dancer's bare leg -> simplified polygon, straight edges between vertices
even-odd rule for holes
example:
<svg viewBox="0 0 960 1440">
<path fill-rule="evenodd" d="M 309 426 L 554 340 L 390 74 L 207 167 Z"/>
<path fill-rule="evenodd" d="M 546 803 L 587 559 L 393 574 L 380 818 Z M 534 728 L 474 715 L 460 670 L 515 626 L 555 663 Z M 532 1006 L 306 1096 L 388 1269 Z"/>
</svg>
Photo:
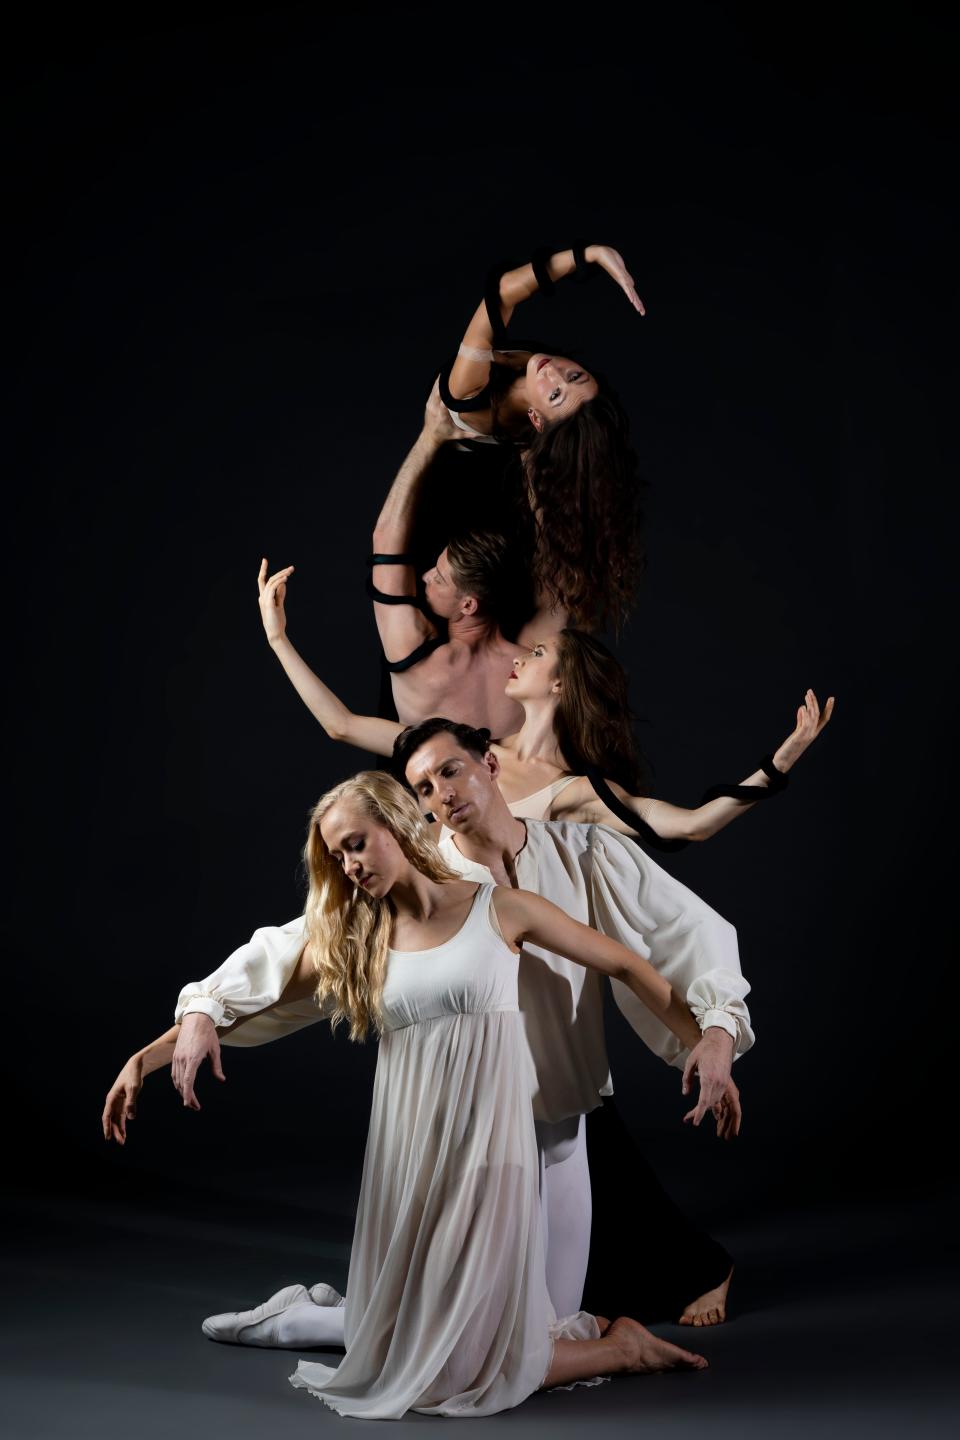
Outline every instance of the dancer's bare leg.
<svg viewBox="0 0 960 1440">
<path fill-rule="evenodd" d="M 623 1373 L 653 1373 L 675 1369 L 702 1369 L 708 1367 L 706 1358 L 660 1339 L 628 1317 L 621 1317 L 612 1323 L 604 1336 L 595 1340 L 558 1339 L 554 1345 L 553 1359 L 542 1388 L 568 1384 L 600 1375 Z"/>
<path fill-rule="evenodd" d="M 733 1272 L 733 1267 L 721 1285 L 704 1293 L 688 1304 L 679 1318 L 679 1324 L 699 1327 L 715 1325 L 724 1322 L 726 1318 L 726 1302 Z"/>
</svg>

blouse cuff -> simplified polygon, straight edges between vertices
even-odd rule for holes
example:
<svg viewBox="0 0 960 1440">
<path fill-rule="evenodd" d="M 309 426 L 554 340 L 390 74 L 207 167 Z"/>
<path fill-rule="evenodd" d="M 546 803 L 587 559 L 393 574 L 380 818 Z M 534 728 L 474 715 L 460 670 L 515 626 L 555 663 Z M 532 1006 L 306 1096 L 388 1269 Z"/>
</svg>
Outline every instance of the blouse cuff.
<svg viewBox="0 0 960 1440">
<path fill-rule="evenodd" d="M 178 1008 L 175 1017 L 175 1022 L 179 1024 L 185 1015 L 193 1013 L 201 1013 L 207 1015 L 218 1028 L 222 1024 L 225 1013 L 225 1006 L 212 996 L 207 995 L 193 996 L 188 1002 Z"/>
<path fill-rule="evenodd" d="M 719 1009 L 708 1009 L 697 1015 L 696 1019 L 702 1031 L 715 1027 L 724 1029 L 733 1039 L 736 1047 L 739 1040 L 740 1030 L 737 1020 L 726 1011 Z"/>
</svg>

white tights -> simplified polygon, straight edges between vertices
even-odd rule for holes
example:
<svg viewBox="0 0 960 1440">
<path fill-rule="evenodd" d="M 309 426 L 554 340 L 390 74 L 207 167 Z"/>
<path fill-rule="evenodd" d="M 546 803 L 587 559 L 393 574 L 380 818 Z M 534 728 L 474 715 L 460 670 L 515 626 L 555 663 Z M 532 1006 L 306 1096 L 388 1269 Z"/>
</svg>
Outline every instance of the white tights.
<svg viewBox="0 0 960 1440">
<path fill-rule="evenodd" d="M 589 1254 L 592 1202 L 585 1133 L 585 1118 L 582 1114 L 557 1123 L 536 1122 L 540 1175 L 541 1218 L 548 1292 L 558 1317 L 573 1315 L 580 1310 Z M 258 1343 L 286 1348 L 339 1347 L 344 1345 L 345 1306 L 321 1305 L 306 1299 L 258 1326 Z"/>
<path fill-rule="evenodd" d="M 592 1213 L 592 1200 L 585 1131 L 585 1115 L 578 1115 L 557 1123 L 536 1122 L 540 1167 L 541 1219 L 548 1291 L 558 1318 L 576 1314 L 581 1307 L 589 1255 Z"/>
</svg>

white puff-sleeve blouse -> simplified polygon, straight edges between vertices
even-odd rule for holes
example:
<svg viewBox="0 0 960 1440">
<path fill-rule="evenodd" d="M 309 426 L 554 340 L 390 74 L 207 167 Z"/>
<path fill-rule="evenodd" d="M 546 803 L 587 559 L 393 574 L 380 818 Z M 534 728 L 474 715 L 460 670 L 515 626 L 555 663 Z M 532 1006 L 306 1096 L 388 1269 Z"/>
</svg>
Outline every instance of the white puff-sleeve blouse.
<svg viewBox="0 0 960 1440">
<path fill-rule="evenodd" d="M 656 864 L 634 841 L 604 825 L 591 826 L 588 868 L 592 924 L 603 933 L 646 957 L 689 1005 L 701 1030 L 716 1026 L 727 1031 L 735 1041 L 735 1059 L 752 1047 L 755 1038 L 745 999 L 751 988 L 741 969 L 736 929 L 702 899 Z M 610 981 L 616 1003 L 637 1035 L 666 1062 L 682 1068 L 688 1053 L 679 1040 L 621 981 Z"/>
<path fill-rule="evenodd" d="M 223 1043 L 241 1046 L 253 1046 L 277 1039 L 324 1018 L 325 1012 L 311 999 L 278 1004 L 279 999 L 295 972 L 307 938 L 304 916 L 278 926 L 268 926 L 257 929 L 248 942 L 234 951 L 217 970 L 203 980 L 189 983 L 180 992 L 175 1013 L 175 1023 L 179 1024 L 186 1014 L 205 1013 L 217 1027 L 225 1030 L 221 1037 Z M 252 1017 L 233 1034 L 230 1029 L 239 1018 Z"/>
</svg>

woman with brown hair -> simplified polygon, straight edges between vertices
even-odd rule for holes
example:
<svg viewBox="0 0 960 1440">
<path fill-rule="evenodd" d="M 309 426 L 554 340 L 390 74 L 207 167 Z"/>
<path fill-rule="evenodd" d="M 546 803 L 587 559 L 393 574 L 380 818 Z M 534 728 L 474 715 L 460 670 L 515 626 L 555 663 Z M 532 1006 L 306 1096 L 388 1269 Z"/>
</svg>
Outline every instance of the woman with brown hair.
<svg viewBox="0 0 960 1440">
<path fill-rule="evenodd" d="M 557 1320 L 549 1300 L 544 1269 L 532 1103 L 535 1080 L 518 1005 L 518 948 L 525 941 L 546 946 L 578 964 L 621 979 L 688 1047 L 697 1043 L 700 1031 L 688 1008 L 644 959 L 528 892 L 465 881 L 445 865 L 409 792 L 383 772 L 365 772 L 327 792 L 312 812 L 305 853 L 310 885 L 305 917 L 306 945 L 285 1001 L 313 995 L 334 1026 L 345 1020 L 355 1040 L 377 1031 L 380 1041 L 364 1169 L 351 1257 L 344 1326 L 345 1356 L 337 1368 L 301 1361 L 291 1380 L 343 1415 L 397 1419 L 409 1410 L 453 1416 L 484 1416 L 516 1405 L 538 1388 L 592 1381 L 607 1374 L 705 1367 L 704 1358 L 661 1340 L 628 1317 L 609 1322 L 583 1312 Z M 126 1103 L 115 1085 L 103 1114 L 104 1137 L 124 1138 Z M 723 1096 L 702 1076 L 701 1105 L 721 1104 Z M 170 1050 L 170 1033 L 153 1043 L 159 1068 Z"/>
<path fill-rule="evenodd" d="M 627 414 L 607 379 L 574 359 L 545 349 L 541 343 L 512 337 L 508 328 L 517 306 L 536 293 L 551 296 L 557 283 L 569 276 L 582 280 L 602 270 L 619 286 L 636 314 L 646 313 L 622 256 L 610 246 L 577 244 L 557 252 L 537 251 L 529 264 L 509 269 L 497 267 L 488 278 L 485 295 L 470 321 L 458 351 L 439 374 L 439 393 L 464 441 L 499 442 L 515 449 L 521 515 L 530 521 L 530 572 L 538 606 L 582 627 L 611 624 L 618 631 L 627 617 L 642 570 L 639 461 L 631 444 Z M 595 563 L 598 553 L 604 556 L 602 571 Z"/>
</svg>

